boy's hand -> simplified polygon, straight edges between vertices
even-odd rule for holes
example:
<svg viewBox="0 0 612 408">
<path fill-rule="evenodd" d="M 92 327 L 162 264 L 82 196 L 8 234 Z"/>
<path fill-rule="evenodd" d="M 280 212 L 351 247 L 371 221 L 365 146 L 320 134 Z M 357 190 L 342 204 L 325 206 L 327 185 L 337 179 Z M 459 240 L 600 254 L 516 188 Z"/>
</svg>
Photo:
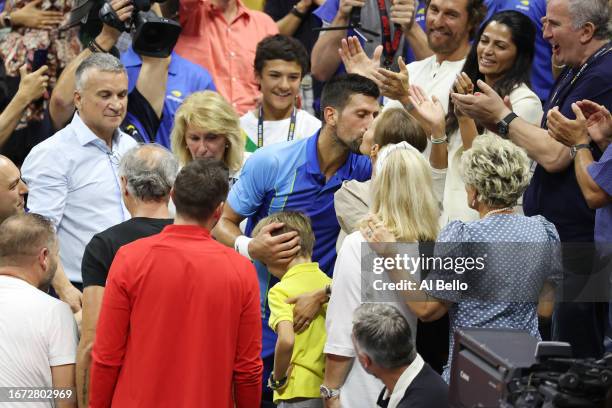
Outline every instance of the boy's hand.
<svg viewBox="0 0 612 408">
<path fill-rule="evenodd" d="M 300 333 L 307 329 L 312 321 L 319 312 L 323 303 L 326 298 L 324 289 L 307 293 L 288 299 L 285 302 L 289 304 L 294 304 L 295 306 L 293 310 L 293 325 L 295 333 Z"/>
</svg>

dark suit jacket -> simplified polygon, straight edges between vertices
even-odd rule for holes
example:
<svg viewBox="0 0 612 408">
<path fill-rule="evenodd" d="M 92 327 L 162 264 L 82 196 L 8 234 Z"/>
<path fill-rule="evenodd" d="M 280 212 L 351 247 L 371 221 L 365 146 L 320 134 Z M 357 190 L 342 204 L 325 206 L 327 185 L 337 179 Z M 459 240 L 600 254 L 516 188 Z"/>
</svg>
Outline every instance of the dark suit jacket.
<svg viewBox="0 0 612 408">
<path fill-rule="evenodd" d="M 407 389 L 397 408 L 449 408 L 448 391 L 448 386 L 440 376 L 426 363 Z M 383 389 L 378 399 L 378 406 L 386 408 L 388 404 L 388 400 L 382 400 L 386 389 Z"/>
</svg>

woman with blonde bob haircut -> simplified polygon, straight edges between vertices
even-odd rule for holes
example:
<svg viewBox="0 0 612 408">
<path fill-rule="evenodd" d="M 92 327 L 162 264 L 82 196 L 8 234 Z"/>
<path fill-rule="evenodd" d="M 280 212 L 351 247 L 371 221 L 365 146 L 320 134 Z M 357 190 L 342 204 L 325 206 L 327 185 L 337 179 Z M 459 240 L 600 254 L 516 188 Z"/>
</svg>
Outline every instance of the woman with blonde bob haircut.
<svg viewBox="0 0 612 408">
<path fill-rule="evenodd" d="M 208 91 L 194 93 L 187 97 L 176 113 L 174 127 L 171 136 L 172 150 L 177 157 L 182 167 L 196 158 L 214 158 L 224 162 L 230 170 L 230 176 L 238 171 L 242 167 L 244 148 L 244 139 L 240 128 L 239 117 L 229 103 L 217 92 Z"/>
<path fill-rule="evenodd" d="M 340 404 L 345 407 L 376 406 L 376 399 L 383 385 L 380 380 L 368 374 L 360 364 L 352 364 L 356 354 L 351 338 L 353 312 L 362 304 L 362 244 L 366 241 L 358 229 L 347 236 L 342 245 L 335 264 L 331 296 L 328 306 L 326 319 L 327 339 L 324 351 L 326 355 L 326 363 L 324 384 L 329 387 L 342 389 L 340 396 Z M 375 214 L 398 241 L 417 243 L 421 241 L 434 241 L 437 235 L 439 211 L 432 189 L 432 179 L 430 166 L 418 150 L 406 142 L 395 145 L 389 145 L 382 148 L 378 156 L 371 211 Z M 388 296 L 393 296 L 397 302 L 395 306 L 406 318 L 413 333 L 417 332 L 417 318 L 402 301 L 400 295 L 387 291 Z M 372 286 L 364 287 L 365 293 L 372 293 Z M 366 218 L 362 223 L 368 223 Z M 415 256 L 419 256 L 415 249 Z"/>
<path fill-rule="evenodd" d="M 472 148 L 462 154 L 461 169 L 466 187 L 469 207 L 478 212 L 480 219 L 473 222 L 452 221 L 443 228 L 436 242 L 435 257 L 442 259 L 476 259 L 486 252 L 484 265 L 472 271 L 458 268 L 431 270 L 427 278 L 433 282 L 443 281 L 447 284 L 459 278 L 466 284 L 466 289 L 439 290 L 436 285 L 431 285 L 423 291 L 410 291 L 412 300 L 406 298 L 406 305 L 423 321 L 437 320 L 448 312 L 450 322 L 449 339 L 449 358 L 442 377 L 449 382 L 454 349 L 454 331 L 461 328 L 499 328 L 525 330 L 539 341 L 538 311 L 542 317 L 549 317 L 552 312 L 553 293 L 543 288 L 555 286 L 560 272 L 559 238 L 554 225 L 541 216 L 528 217 L 514 212 L 514 206 L 529 182 L 529 159 L 524 151 L 509 141 L 493 135 L 482 135 L 475 138 Z M 371 220 L 366 235 L 370 242 L 394 242 L 394 232 L 387 224 L 377 225 L 378 220 Z"/>
</svg>

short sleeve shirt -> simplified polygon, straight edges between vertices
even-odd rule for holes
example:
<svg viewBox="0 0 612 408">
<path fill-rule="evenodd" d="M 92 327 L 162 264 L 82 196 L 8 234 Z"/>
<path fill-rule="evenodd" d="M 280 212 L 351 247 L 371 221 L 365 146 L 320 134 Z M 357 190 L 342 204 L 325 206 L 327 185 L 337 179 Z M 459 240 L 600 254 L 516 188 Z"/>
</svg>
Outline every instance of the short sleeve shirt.
<svg viewBox="0 0 612 408">
<path fill-rule="evenodd" d="M 555 252 L 551 255 L 551 250 L 557 251 L 559 239 L 554 225 L 540 216 L 530 217 L 514 214 L 498 214 L 475 221 L 466 223 L 459 221 L 450 222 L 440 233 L 435 250 L 436 257 L 461 256 L 472 255 L 470 243 L 476 244 L 481 252 L 485 252 L 484 270 L 464 272 L 462 276 L 455 270 L 433 269 L 426 280 L 434 282 L 440 279 L 447 282 L 457 279 L 468 284 L 468 289 L 463 291 L 456 288 L 452 290 L 431 289 L 426 292 L 437 298 L 452 302 L 449 311 L 450 324 L 449 339 L 449 361 L 444 373 L 447 380 L 454 344 L 454 332 L 456 328 L 470 327 L 493 328 L 511 328 L 525 330 L 538 339 L 537 297 L 545 281 L 551 281 L 554 285 L 559 281 L 561 272 L 560 263 L 560 253 Z M 523 298 L 527 300 L 533 299 L 536 301 L 518 301 Z M 487 295 L 491 300 L 483 300 Z M 507 243 L 502 246 L 500 242 Z"/>
<path fill-rule="evenodd" d="M 589 174 L 593 179 L 597 185 L 609 195 L 612 196 L 612 145 L 609 145 L 600 160 L 591 164 L 588 169 Z M 595 225 L 595 242 L 603 242 L 612 243 L 612 203 L 596 210 Z"/>
<path fill-rule="evenodd" d="M 291 361 L 293 368 L 286 387 L 274 393 L 274 401 L 291 399 L 296 397 L 311 398 L 318 398 L 320 394 L 319 387 L 323 380 L 325 361 L 323 350 L 326 338 L 325 331 L 325 309 L 316 316 L 304 332 L 296 334 Z M 286 299 L 308 292 L 321 289 L 331 283 L 331 279 L 318 269 L 318 263 L 306 263 L 296 265 L 288 270 L 279 283 L 270 289 L 269 296 L 270 312 L 269 327 L 275 330 L 279 322 L 284 321 L 293 322 L 293 305 L 287 304 Z"/>
<path fill-rule="evenodd" d="M 145 125 L 146 119 L 142 118 L 128 107 L 128 112 L 125 123 L 134 125 L 145 142 L 156 142 L 169 149 L 171 148 L 170 137 L 176 112 L 186 97 L 195 92 L 207 90 L 217 91 L 211 76 L 206 69 L 185 59 L 173 52 L 168 69 L 168 77 L 162 114 L 160 123 L 154 135 L 149 134 Z M 121 55 L 121 60 L 125 66 L 128 74 L 128 92 L 132 93 L 136 86 L 142 64 L 142 58 L 131 47 Z"/>
<path fill-rule="evenodd" d="M 95 285 L 105 287 L 109 270 L 117 252 L 122 246 L 133 241 L 159 233 L 166 226 L 172 224 L 172 219 L 157 219 L 140 217 L 136 217 L 112 227 L 104 231 L 93 236 L 92 240 L 87 245 L 83 257 L 82 263 L 83 287 Z"/>
<path fill-rule="evenodd" d="M 354 179 L 360 181 L 368 180 L 371 175 L 371 163 L 368 157 L 350 153 L 344 165 L 327 181 L 320 170 L 317 150 L 318 132 L 309 138 L 276 144 L 258 149 L 246 162 L 239 178 L 230 191 L 227 202 L 235 212 L 248 218 L 245 234 L 250 235 L 257 222 L 270 214 L 286 210 L 301 211 L 310 217 L 315 238 L 315 244 L 312 259 L 319 264 L 321 270 L 331 277 L 336 256 L 335 244 L 340 230 L 334 207 L 334 194 L 341 186 L 343 181 Z M 263 263 L 255 262 L 259 280 L 263 321 L 267 322 L 269 314 L 267 299 L 268 290 L 279 280 L 269 274 Z M 274 333 L 264 324 L 262 357 L 273 354 L 276 340 Z"/>
</svg>

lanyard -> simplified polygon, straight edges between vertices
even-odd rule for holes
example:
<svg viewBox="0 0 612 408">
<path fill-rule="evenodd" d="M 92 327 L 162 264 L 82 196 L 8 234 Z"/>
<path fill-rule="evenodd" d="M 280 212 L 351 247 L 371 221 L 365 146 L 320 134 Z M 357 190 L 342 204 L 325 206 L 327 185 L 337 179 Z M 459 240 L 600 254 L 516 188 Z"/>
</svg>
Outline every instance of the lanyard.
<svg viewBox="0 0 612 408">
<path fill-rule="evenodd" d="M 393 59 L 395 54 L 398 49 L 402 34 L 402 30 L 400 24 L 394 24 L 395 31 L 392 40 L 391 37 L 391 27 L 385 3 L 385 0 L 377 0 L 379 11 L 383 40 L 383 63 L 386 68 L 390 67 L 393 63 Z"/>
<path fill-rule="evenodd" d="M 257 148 L 263 147 L 263 107 L 260 106 L 259 111 L 258 123 L 257 130 Z M 287 141 L 292 141 L 294 138 L 296 122 L 297 110 L 293 108 L 290 121 L 288 132 Z"/>
<path fill-rule="evenodd" d="M 589 66 L 600 57 L 605 55 L 612 49 L 611 45 L 612 43 L 607 43 L 588 59 L 568 83 L 569 77 L 575 71 L 572 69 L 568 69 L 565 73 L 563 77 L 559 82 L 552 97 L 549 100 L 547 104 L 547 111 L 554 106 L 559 106 L 563 103 L 578 79 Z M 542 128 L 546 128 L 547 124 L 547 119 L 545 114 L 542 120 Z"/>
</svg>

